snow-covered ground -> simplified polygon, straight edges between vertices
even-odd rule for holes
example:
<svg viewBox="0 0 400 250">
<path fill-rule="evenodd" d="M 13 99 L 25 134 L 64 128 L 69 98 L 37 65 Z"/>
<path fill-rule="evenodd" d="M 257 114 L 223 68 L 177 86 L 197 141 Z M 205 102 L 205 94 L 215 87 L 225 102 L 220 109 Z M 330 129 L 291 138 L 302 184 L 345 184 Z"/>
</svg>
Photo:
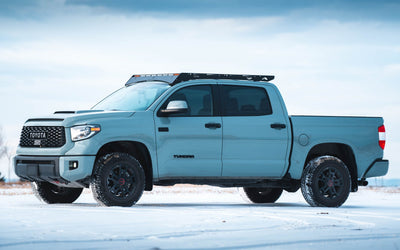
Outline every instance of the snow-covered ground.
<svg viewBox="0 0 400 250">
<path fill-rule="evenodd" d="M 206 186 L 181 186 L 171 187 L 156 187 L 153 192 L 145 192 L 138 204 L 130 208 L 98 206 L 88 190 L 73 204 L 63 205 L 49 205 L 41 203 L 26 189 L 0 189 L 0 248 L 9 249 L 156 249 L 342 249 L 400 249 L 400 189 L 370 189 L 362 188 L 358 193 L 352 193 L 346 203 L 341 208 L 315 208 L 307 206 L 300 192 L 294 193 L 284 192 L 276 204 L 260 205 L 251 204 L 245 201 L 238 189 L 225 189 Z"/>
</svg>

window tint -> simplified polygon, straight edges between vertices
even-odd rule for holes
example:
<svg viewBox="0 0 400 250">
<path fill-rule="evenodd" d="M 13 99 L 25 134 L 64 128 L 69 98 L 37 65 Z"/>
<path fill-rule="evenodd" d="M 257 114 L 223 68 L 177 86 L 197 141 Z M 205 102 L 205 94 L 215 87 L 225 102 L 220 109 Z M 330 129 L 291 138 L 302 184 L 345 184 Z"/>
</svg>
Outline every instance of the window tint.
<svg viewBox="0 0 400 250">
<path fill-rule="evenodd" d="M 250 116 L 267 115 L 272 114 L 272 110 L 268 95 L 265 89 L 260 87 L 235 86 L 231 85 L 221 85 L 222 95 L 222 116 Z"/>
<path fill-rule="evenodd" d="M 212 96 L 211 86 L 207 85 L 199 85 L 197 86 L 192 86 L 183 88 L 177 91 L 170 96 L 166 102 L 162 105 L 161 109 L 165 109 L 170 101 L 177 100 L 183 100 L 187 102 L 188 106 L 188 113 L 169 115 L 172 116 L 212 116 L 213 113 Z"/>
</svg>

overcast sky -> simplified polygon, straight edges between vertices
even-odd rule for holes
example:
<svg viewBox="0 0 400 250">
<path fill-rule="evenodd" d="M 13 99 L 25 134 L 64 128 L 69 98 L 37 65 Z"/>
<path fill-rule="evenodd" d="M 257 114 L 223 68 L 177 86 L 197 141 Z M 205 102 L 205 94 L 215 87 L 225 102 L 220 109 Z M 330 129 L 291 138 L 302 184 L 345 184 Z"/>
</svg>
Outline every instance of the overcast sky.
<svg viewBox="0 0 400 250">
<path fill-rule="evenodd" d="M 51 113 L 56 110 L 68 110 L 87 109 L 112 91 L 122 86 L 132 74 L 143 73 L 189 72 L 271 74 L 276 76 L 274 82 L 281 91 L 290 114 L 349 115 L 383 116 L 387 130 L 387 148 L 384 156 L 390 160 L 389 177 L 400 178 L 400 159 L 397 155 L 400 150 L 400 84 L 400 5 L 398 1 L 264 1 L 212 0 L 198 1 L 177 0 L 173 1 L 89 1 L 12 0 L 0 2 L 0 126 L 10 146 L 16 147 L 22 125 L 27 118 Z M 0 170 L 4 175 L 6 167 L 4 161 Z"/>
</svg>

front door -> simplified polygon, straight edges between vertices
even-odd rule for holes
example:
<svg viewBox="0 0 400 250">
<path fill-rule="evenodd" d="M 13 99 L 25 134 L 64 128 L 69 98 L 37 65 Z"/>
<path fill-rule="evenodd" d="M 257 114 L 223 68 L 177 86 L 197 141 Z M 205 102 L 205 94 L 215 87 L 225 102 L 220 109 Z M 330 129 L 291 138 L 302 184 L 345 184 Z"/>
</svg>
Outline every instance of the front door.
<svg viewBox="0 0 400 250">
<path fill-rule="evenodd" d="M 159 117 L 155 111 L 155 122 L 157 146 L 157 152 L 159 175 L 160 178 L 195 177 L 216 177 L 221 176 L 221 169 L 222 161 L 221 157 L 222 143 L 222 122 L 220 116 L 214 116 L 215 104 L 213 96 L 213 89 L 212 85 L 196 85 L 183 87 L 172 93 L 159 109 L 165 109 L 170 101 L 182 100 L 187 102 L 188 108 L 187 113 L 173 114 L 167 117 Z"/>
</svg>

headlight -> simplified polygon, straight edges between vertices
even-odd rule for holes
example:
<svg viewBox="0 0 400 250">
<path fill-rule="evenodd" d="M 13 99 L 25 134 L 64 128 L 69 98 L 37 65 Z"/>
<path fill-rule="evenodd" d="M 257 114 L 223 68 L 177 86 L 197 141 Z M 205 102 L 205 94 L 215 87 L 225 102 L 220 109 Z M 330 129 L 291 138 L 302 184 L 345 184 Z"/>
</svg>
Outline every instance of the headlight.
<svg viewBox="0 0 400 250">
<path fill-rule="evenodd" d="M 77 141 L 87 139 L 93 136 L 99 132 L 101 131 L 101 129 L 99 125 L 82 125 L 80 126 L 75 126 L 70 128 L 71 134 L 71 140 L 73 141 Z"/>
</svg>

